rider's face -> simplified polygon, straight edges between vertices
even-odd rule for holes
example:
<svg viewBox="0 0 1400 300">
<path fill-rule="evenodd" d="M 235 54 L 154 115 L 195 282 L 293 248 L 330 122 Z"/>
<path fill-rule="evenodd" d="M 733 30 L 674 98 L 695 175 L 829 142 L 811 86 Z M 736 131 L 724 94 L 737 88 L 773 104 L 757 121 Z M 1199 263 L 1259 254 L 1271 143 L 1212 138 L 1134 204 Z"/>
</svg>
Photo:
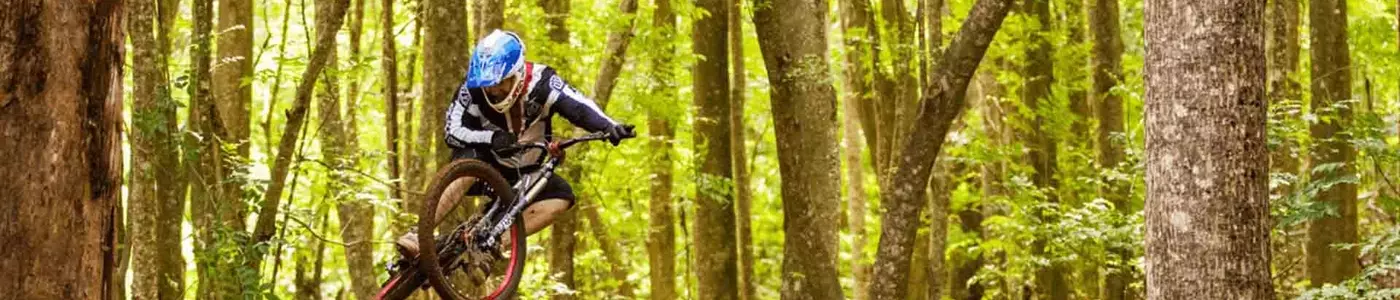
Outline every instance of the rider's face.
<svg viewBox="0 0 1400 300">
<path fill-rule="evenodd" d="M 506 97 L 510 91 L 515 85 L 518 78 L 512 76 L 504 80 L 495 85 L 489 86 L 484 88 L 485 93 L 490 97 L 496 99 L 502 99 Z"/>
</svg>

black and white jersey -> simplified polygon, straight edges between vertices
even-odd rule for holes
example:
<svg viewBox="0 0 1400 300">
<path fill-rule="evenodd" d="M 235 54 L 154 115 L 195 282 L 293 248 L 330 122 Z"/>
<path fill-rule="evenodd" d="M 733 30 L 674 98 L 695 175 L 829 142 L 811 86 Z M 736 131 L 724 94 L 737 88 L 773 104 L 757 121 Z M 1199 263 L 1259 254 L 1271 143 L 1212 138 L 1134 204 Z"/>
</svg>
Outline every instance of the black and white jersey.
<svg viewBox="0 0 1400 300">
<path fill-rule="evenodd" d="M 552 139 L 551 117 L 556 112 L 576 126 L 592 132 L 602 131 L 617 123 L 606 115 L 590 98 L 584 96 L 568 84 L 549 66 L 527 62 L 525 66 L 525 92 L 510 109 L 523 116 L 517 124 L 508 124 L 505 114 L 492 109 L 482 88 L 467 88 L 464 80 L 446 113 L 445 139 L 450 146 L 458 148 L 485 146 L 491 143 L 493 131 L 509 131 L 521 136 L 521 141 L 528 141 L 527 135 L 548 140 Z"/>
</svg>

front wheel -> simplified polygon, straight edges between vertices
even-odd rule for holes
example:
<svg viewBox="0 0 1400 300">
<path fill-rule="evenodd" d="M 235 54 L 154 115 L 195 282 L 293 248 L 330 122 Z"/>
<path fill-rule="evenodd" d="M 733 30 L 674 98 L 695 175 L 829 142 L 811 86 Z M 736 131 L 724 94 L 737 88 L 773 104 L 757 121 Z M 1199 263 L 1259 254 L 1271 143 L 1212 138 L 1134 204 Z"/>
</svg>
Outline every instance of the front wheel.
<svg viewBox="0 0 1400 300">
<path fill-rule="evenodd" d="M 514 215 L 507 235 L 510 242 L 505 249 L 501 249 L 499 256 L 478 250 L 474 241 L 464 241 L 466 250 L 457 257 L 444 257 L 440 259 L 438 251 L 422 251 L 418 258 L 417 269 L 442 299 L 509 299 L 514 296 L 524 269 L 526 250 L 525 243 L 526 235 L 520 215 Z M 476 178 L 491 187 L 498 199 L 517 199 L 509 184 L 496 169 L 484 162 L 472 159 L 456 160 L 442 168 L 434 179 L 427 193 L 419 220 L 418 233 L 420 249 L 438 249 L 435 231 L 438 225 L 433 218 L 440 200 L 450 183 L 462 178 Z M 450 272 L 460 266 L 467 266 L 466 273 L 475 276 L 467 283 L 453 283 L 444 276 L 444 270 Z M 503 260 L 505 268 L 497 268 L 497 263 Z M 481 220 L 491 218 L 475 218 Z"/>
</svg>

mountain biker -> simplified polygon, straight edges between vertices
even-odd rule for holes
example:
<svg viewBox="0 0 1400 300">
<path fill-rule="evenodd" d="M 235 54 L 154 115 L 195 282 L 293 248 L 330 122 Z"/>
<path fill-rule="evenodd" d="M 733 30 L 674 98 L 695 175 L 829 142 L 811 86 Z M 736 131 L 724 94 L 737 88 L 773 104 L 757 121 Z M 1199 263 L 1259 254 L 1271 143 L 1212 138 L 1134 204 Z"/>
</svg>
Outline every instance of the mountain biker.
<svg viewBox="0 0 1400 300">
<path fill-rule="evenodd" d="M 549 66 L 525 61 L 525 45 L 518 35 L 509 31 L 495 30 L 478 42 L 471 57 L 466 77 L 446 112 L 445 141 L 453 150 L 452 159 L 478 159 L 492 165 L 513 184 L 519 178 L 515 169 L 520 161 L 535 161 L 540 153 L 521 153 L 512 157 L 497 160 L 492 151 L 505 149 L 521 143 L 551 141 L 551 116 L 556 112 L 576 126 L 592 132 L 607 132 L 614 147 L 625 136 L 632 136 L 632 126 L 620 123 L 608 117 L 593 101 L 570 86 Z M 550 175 L 542 191 L 525 207 L 522 218 L 528 236 L 550 225 L 557 216 L 571 208 L 576 198 L 568 182 L 557 175 Z M 481 195 L 484 187 L 475 184 L 475 178 L 464 178 L 450 184 L 436 210 L 435 221 L 440 221 L 462 195 Z M 417 256 L 417 236 L 411 233 L 398 239 L 397 244 L 407 255 Z"/>
</svg>

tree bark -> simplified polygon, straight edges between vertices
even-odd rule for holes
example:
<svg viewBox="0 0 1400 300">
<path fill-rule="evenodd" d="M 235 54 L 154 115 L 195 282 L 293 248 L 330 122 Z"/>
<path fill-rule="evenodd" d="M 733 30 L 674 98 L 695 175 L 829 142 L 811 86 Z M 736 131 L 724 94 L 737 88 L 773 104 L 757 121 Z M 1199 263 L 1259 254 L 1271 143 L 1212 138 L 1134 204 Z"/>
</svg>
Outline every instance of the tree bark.
<svg viewBox="0 0 1400 300">
<path fill-rule="evenodd" d="M 732 0 L 728 17 L 728 35 L 731 83 L 730 88 L 730 152 L 733 163 L 735 206 L 739 268 L 740 300 L 755 300 L 756 286 L 754 279 L 754 260 L 751 224 L 751 210 L 752 194 L 746 142 L 745 110 L 746 76 L 744 60 L 743 25 L 744 20 L 742 16 L 743 0 Z"/>
<path fill-rule="evenodd" d="M 674 136 L 673 122 L 664 111 L 654 108 L 648 112 L 648 146 L 654 156 L 649 160 L 653 179 L 650 186 L 650 199 L 648 207 L 649 222 L 647 240 L 648 261 L 650 266 L 649 281 L 651 288 L 651 300 L 668 300 L 677 299 L 675 265 L 676 259 L 675 242 L 674 201 L 672 197 L 672 186 L 673 158 L 672 151 Z M 676 95 L 676 88 L 672 80 L 674 72 L 672 61 L 675 49 L 673 40 L 661 38 L 659 55 L 655 56 L 651 68 L 652 77 L 658 79 L 653 90 L 661 99 L 673 99 Z M 677 21 L 669 0 L 656 0 L 652 24 L 660 37 L 675 36 Z"/>
<path fill-rule="evenodd" d="M 469 61 L 470 52 L 462 49 L 471 49 L 467 40 L 466 21 L 460 17 L 466 14 L 465 5 L 462 0 L 422 0 L 423 12 L 424 43 L 422 47 L 423 59 L 423 84 L 419 133 L 417 143 L 419 156 L 417 161 L 419 174 L 411 174 L 419 177 L 418 184 L 428 184 L 428 178 L 436 169 L 437 165 L 446 162 L 450 156 L 450 150 L 442 140 L 444 135 L 442 131 L 447 107 L 463 78 Z M 410 187 L 419 190 L 426 188 L 422 186 Z M 479 1 L 478 4 L 499 1 Z"/>
<path fill-rule="evenodd" d="M 868 209 L 866 205 L 866 194 L 864 184 L 865 177 L 861 151 L 862 147 L 860 136 L 860 120 L 857 103 L 859 96 L 854 92 L 849 92 L 844 103 L 844 110 L 843 155 L 846 161 L 846 189 L 848 205 L 848 219 L 849 231 L 852 236 L 851 271 L 853 277 L 854 285 L 852 298 L 858 300 L 865 299 L 867 292 L 869 269 L 868 264 L 864 263 L 864 248 L 868 245 L 865 220 Z M 847 82 L 860 80 L 852 77 L 851 72 L 847 71 Z M 848 67 L 853 65 L 848 63 Z"/>
<path fill-rule="evenodd" d="M 319 128 L 323 158 L 332 170 L 325 189 L 331 203 L 335 203 L 340 225 L 340 231 L 351 290 L 357 299 L 372 299 L 379 287 L 376 277 L 373 256 L 373 243 L 374 213 L 370 204 L 356 196 L 355 192 L 361 188 L 350 173 L 357 168 L 359 147 L 357 118 L 355 114 L 358 84 L 352 72 L 338 72 L 336 68 L 329 68 L 321 75 L 323 84 L 318 105 L 318 113 L 321 123 Z M 350 14 L 350 62 L 359 62 L 359 37 L 363 23 L 364 0 L 354 0 Z M 351 76 L 347 86 L 348 96 L 341 100 L 336 74 Z M 317 0 L 317 16 L 325 16 L 330 13 L 330 0 Z M 334 41 L 328 47 L 336 47 Z M 324 27 L 317 30 L 328 30 Z"/>
<path fill-rule="evenodd" d="M 1300 3 L 1296 0 L 1272 0 L 1267 9 L 1268 39 L 1265 44 L 1268 52 L 1268 63 L 1269 99 L 1272 108 L 1289 107 L 1299 108 L 1293 104 L 1301 104 L 1300 85 L 1293 77 L 1298 70 L 1300 51 L 1299 39 Z M 1283 143 L 1270 151 L 1272 171 L 1298 176 L 1301 163 L 1295 153 L 1300 146 L 1296 140 L 1284 137 Z M 1286 120 L 1296 118 L 1294 114 L 1285 112 L 1276 114 Z M 1282 194 L 1288 193 L 1289 189 L 1285 188 L 1275 192 Z"/>
<path fill-rule="evenodd" d="M 1147 76 L 1146 111 L 1146 283 L 1148 299 L 1274 299 L 1270 277 L 1269 252 L 1268 165 L 1266 151 L 1266 121 L 1263 1 L 1204 1 L 1186 2 L 1155 0 L 1146 3 Z"/>
<path fill-rule="evenodd" d="M 381 0 L 380 23 L 381 47 L 380 67 L 383 75 L 382 95 L 385 103 L 387 163 L 390 169 L 391 191 L 391 197 L 400 201 L 407 201 L 408 195 L 404 190 L 402 168 L 400 161 L 399 114 L 399 100 L 397 48 L 394 29 L 394 6 L 395 0 Z M 400 208 L 408 208 L 405 204 Z"/>
<path fill-rule="evenodd" d="M 702 0 L 695 3 L 695 7 L 708 11 L 709 15 L 699 16 L 692 27 L 693 53 L 707 59 L 696 62 L 693 71 L 694 108 L 696 112 L 694 124 L 694 141 L 698 173 L 696 186 L 694 236 L 695 270 L 698 281 L 698 299 L 730 300 L 738 298 L 738 284 L 735 217 L 732 191 L 727 183 L 732 179 L 730 120 L 731 105 L 729 95 L 727 21 L 726 17 L 730 8 L 729 0 Z"/>
<path fill-rule="evenodd" d="M 504 0 L 482 0 L 478 1 L 472 1 L 472 11 L 474 23 L 472 28 L 475 33 L 475 40 L 479 40 L 494 30 L 502 28 L 504 21 L 504 15 L 505 5 Z M 427 2 L 433 0 L 423 0 Z"/>
<path fill-rule="evenodd" d="M 572 292 L 580 289 L 575 277 L 575 253 L 578 249 L 577 233 L 580 223 L 577 210 L 569 210 L 556 217 L 550 227 L 549 268 L 550 277 L 553 281 L 566 287 L 569 293 L 551 293 L 551 300 L 568 300 L 576 298 Z M 566 22 L 570 12 L 569 0 L 537 0 L 538 4 L 545 13 L 545 20 L 549 42 L 540 47 L 546 55 L 541 55 L 545 62 L 561 73 L 569 73 L 569 66 L 565 63 L 566 53 L 571 53 L 570 34 Z M 580 163 L 565 171 L 565 177 L 571 179 L 573 186 L 582 187 L 586 185 Z M 586 147 L 574 148 L 571 154 L 576 157 L 583 157 Z M 601 110 L 607 103 L 598 103 Z"/>
<path fill-rule="evenodd" d="M 836 97 L 828 71 L 825 24 L 828 7 L 825 1 L 772 0 L 755 3 L 754 23 L 773 90 L 771 106 L 786 108 L 773 111 L 782 186 L 785 242 L 784 249 L 782 297 L 786 299 L 839 299 L 843 297 L 837 277 L 838 231 L 837 222 L 840 193 L 839 172 L 840 163 L 836 135 Z M 779 7 L 789 10 L 786 14 L 774 10 Z"/>
<path fill-rule="evenodd" d="M 1345 1 L 1331 0 L 1310 1 L 1309 15 L 1310 33 L 1312 112 L 1327 117 L 1309 126 L 1315 149 L 1310 151 L 1313 166 L 1341 164 L 1337 171 L 1314 176 L 1313 181 L 1355 175 L 1354 157 L 1356 152 L 1349 141 L 1349 135 L 1341 134 L 1351 123 L 1351 105 L 1343 102 L 1351 98 L 1351 74 L 1347 27 L 1347 5 Z M 1308 227 L 1307 255 L 1305 265 L 1309 280 L 1315 286 L 1339 283 L 1360 273 L 1357 248 L 1337 249 L 1332 245 L 1354 243 L 1358 242 L 1357 188 L 1355 183 L 1339 183 L 1318 194 L 1316 200 L 1334 208 L 1336 213 L 1313 221 Z"/>
<path fill-rule="evenodd" d="M 215 162 L 216 173 L 220 175 L 216 180 L 221 186 L 218 198 L 229 209 L 218 209 L 217 217 L 226 225 L 243 231 L 248 209 L 243 203 L 243 176 L 233 176 L 237 173 L 246 173 L 244 163 L 250 152 L 249 135 L 250 113 L 249 107 L 252 101 L 253 51 L 253 0 L 219 0 L 218 5 L 218 21 L 214 29 L 217 46 L 217 58 L 212 65 L 212 83 L 214 104 L 212 117 L 220 129 L 215 131 L 218 143 L 236 145 L 233 153 L 220 146 L 218 155 L 221 159 Z"/>
<path fill-rule="evenodd" d="M 190 180 L 191 213 L 197 238 L 195 246 L 195 258 L 200 285 L 196 299 L 214 299 L 222 297 L 233 297 L 237 278 L 232 278 L 224 266 L 233 264 L 228 257 L 218 256 L 217 251 L 225 240 L 219 237 L 216 219 L 220 187 L 217 183 L 220 177 L 217 167 L 219 147 L 211 137 L 217 136 L 217 123 L 211 89 L 211 45 L 213 22 L 213 0 L 194 0 L 191 8 L 193 19 L 192 43 L 190 53 L 191 67 L 188 86 L 190 98 L 188 108 L 187 127 L 193 133 L 186 136 L 185 144 L 195 148 L 185 164 L 186 177 Z"/>
<path fill-rule="evenodd" d="M 849 97 L 856 102 L 866 146 L 871 148 L 872 163 L 878 171 L 882 165 L 879 161 L 878 144 L 880 132 L 879 123 L 875 121 L 876 105 L 872 81 L 875 71 L 871 46 L 871 37 L 874 32 L 872 19 L 868 0 L 841 0 L 839 6 L 844 43 L 846 50 L 844 73 L 845 86 Z"/>
<path fill-rule="evenodd" d="M 329 59 L 334 51 L 333 43 L 336 35 L 343 23 L 349 0 L 333 0 L 329 12 L 329 18 L 318 18 L 317 40 L 308 65 L 298 85 L 293 108 L 287 114 L 287 121 L 280 140 L 276 159 L 273 165 L 271 182 L 262 203 L 253 235 L 253 242 L 264 242 L 271 238 L 275 226 L 274 221 L 280 207 L 281 195 L 292 158 L 292 153 L 299 138 L 301 129 L 304 125 L 312 94 L 317 79 L 326 67 Z M 254 250 L 248 262 L 256 266 L 261 260 L 262 252 Z"/>
<path fill-rule="evenodd" d="M 122 83 L 123 45 L 125 38 L 123 1 L 45 1 L 19 0 L 7 2 L 0 18 L 0 141 L 0 152 L 8 156 L 0 162 L 0 216 L 0 239 L 6 242 L 0 256 L 0 290 L 5 291 L 6 299 L 114 299 L 117 233 L 121 225 L 117 210 L 122 195 Z"/>
<path fill-rule="evenodd" d="M 1117 0 L 1090 0 L 1088 9 L 1090 17 L 1089 28 L 1093 40 L 1091 60 L 1093 70 L 1091 94 L 1097 106 L 1098 128 L 1096 139 L 1098 167 L 1102 170 L 1116 170 L 1123 161 L 1125 138 L 1123 105 L 1121 96 L 1111 90 L 1119 84 L 1122 77 L 1121 59 L 1124 45 L 1121 38 L 1119 18 L 1119 6 Z M 1106 267 L 1106 271 L 1103 288 L 1099 295 L 1104 300 L 1122 300 L 1128 297 L 1128 286 L 1133 280 L 1134 272 L 1130 269 Z M 1099 196 L 1110 201 L 1122 214 L 1132 214 L 1134 211 L 1128 202 L 1129 195 L 1128 182 L 1111 178 L 1104 178 L 1106 185 L 1099 188 Z M 1129 249 L 1121 248 L 1108 249 L 1119 260 L 1118 266 L 1130 266 L 1131 253 Z"/>
<path fill-rule="evenodd" d="M 156 82 L 163 85 L 157 87 L 158 103 L 165 133 L 157 135 L 164 138 L 164 145 L 158 146 L 158 153 L 157 168 L 166 172 L 157 172 L 156 176 L 157 184 L 162 187 L 158 192 L 160 201 L 156 233 L 159 250 L 162 256 L 159 260 L 161 299 L 175 299 L 183 297 L 185 289 L 185 261 L 181 251 L 183 236 L 182 231 L 186 202 L 186 181 L 178 170 L 182 170 L 180 159 L 180 141 L 179 128 L 176 114 L 179 105 L 173 100 L 172 91 L 168 86 L 170 75 L 168 64 L 171 55 L 171 40 L 170 33 L 174 28 L 174 17 L 178 13 L 179 1 L 173 0 L 156 0 L 157 22 L 156 26 L 157 57 L 155 63 L 162 80 Z M 164 86 L 164 96 L 158 92 Z"/>
<path fill-rule="evenodd" d="M 924 197 L 925 189 L 932 173 L 931 169 L 952 122 L 964 108 L 966 87 L 1011 6 L 1010 0 L 977 0 L 958 35 L 954 39 L 935 68 L 938 72 L 921 105 L 920 111 L 913 126 L 922 130 L 912 132 L 901 152 L 901 165 L 881 190 L 886 196 L 883 202 L 886 209 L 882 217 L 882 229 L 871 288 L 871 299 L 903 299 L 907 293 L 907 287 L 897 284 L 899 278 L 905 278 L 909 272 L 909 257 L 913 247 L 913 239 L 917 229 L 919 212 L 927 201 Z"/>
<path fill-rule="evenodd" d="M 176 131 L 175 104 L 170 95 L 167 76 L 167 62 L 156 34 L 157 3 L 153 0 L 132 1 L 127 23 L 132 45 L 133 97 L 133 122 L 131 135 L 132 164 L 128 218 L 131 254 L 135 261 L 132 266 L 132 299 L 174 299 L 182 296 L 179 292 L 183 282 L 183 261 L 180 256 L 178 225 L 183 212 L 182 199 L 176 197 L 183 188 L 169 170 L 178 169 L 178 153 L 174 139 Z M 177 230 L 171 231 L 170 222 L 175 222 Z M 179 272 L 168 272 L 179 266 Z"/>
<path fill-rule="evenodd" d="M 607 40 L 602 64 L 597 75 L 598 80 L 594 84 L 593 90 L 595 102 L 600 103 L 608 103 L 616 83 L 616 79 L 620 74 L 623 65 L 626 61 L 626 56 L 631 40 L 634 36 L 634 19 L 637 6 L 636 0 L 620 0 L 619 5 L 620 12 L 626 15 L 626 25 L 618 31 L 609 33 Z"/>
</svg>

